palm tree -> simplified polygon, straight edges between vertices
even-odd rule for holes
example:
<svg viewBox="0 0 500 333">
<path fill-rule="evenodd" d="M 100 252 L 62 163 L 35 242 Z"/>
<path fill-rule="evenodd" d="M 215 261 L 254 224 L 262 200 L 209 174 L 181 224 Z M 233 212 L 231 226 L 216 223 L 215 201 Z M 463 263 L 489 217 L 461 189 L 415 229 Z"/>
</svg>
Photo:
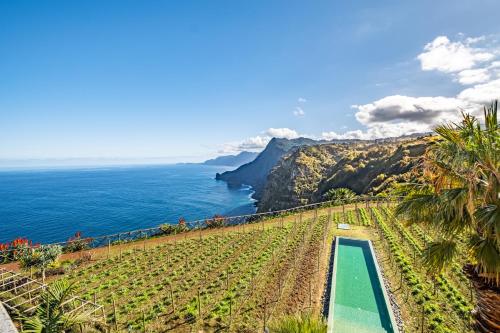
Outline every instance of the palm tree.
<svg viewBox="0 0 500 333">
<path fill-rule="evenodd" d="M 311 314 L 307 313 L 307 314 L 287 316 L 282 317 L 271 323 L 270 328 L 270 333 L 327 333 L 327 326 L 325 322 L 322 318 L 314 318 Z"/>
<path fill-rule="evenodd" d="M 75 290 L 75 286 L 69 283 L 65 280 L 59 280 L 53 283 L 47 289 L 42 296 L 41 301 L 35 312 L 35 316 L 22 318 L 23 326 L 23 332 L 34 333 L 59 333 L 66 332 L 85 327 L 88 327 L 90 331 L 95 331 L 95 325 L 91 325 L 98 323 L 90 315 L 82 314 L 77 311 L 71 312 L 72 308 L 70 300 Z"/>
<path fill-rule="evenodd" d="M 329 200 L 334 202 L 335 203 L 339 203 L 346 202 L 353 199 L 356 195 L 357 194 L 350 189 L 348 188 L 332 188 L 327 192 L 325 193 L 325 197 Z"/>
<path fill-rule="evenodd" d="M 477 302 L 475 311 L 477 331 L 482 332 L 500 332 L 500 170 L 500 132 L 497 115 L 497 101 L 484 108 L 484 125 L 471 115 L 464 114 L 460 124 L 447 124 L 439 126 L 434 130 L 438 135 L 435 142 L 430 145 L 424 157 L 424 183 L 411 186 L 407 196 L 396 208 L 396 214 L 404 218 L 409 224 L 420 223 L 435 231 L 438 236 L 428 247 L 424 258 L 429 269 L 434 273 L 440 272 L 454 260 L 460 259 L 476 293 Z"/>
</svg>

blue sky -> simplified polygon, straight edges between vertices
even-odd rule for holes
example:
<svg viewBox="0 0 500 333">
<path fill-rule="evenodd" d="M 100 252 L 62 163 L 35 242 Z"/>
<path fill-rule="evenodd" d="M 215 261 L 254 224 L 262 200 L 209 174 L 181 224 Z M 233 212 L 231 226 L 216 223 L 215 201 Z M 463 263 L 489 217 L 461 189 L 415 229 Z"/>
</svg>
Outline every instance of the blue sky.
<svg viewBox="0 0 500 333">
<path fill-rule="evenodd" d="M 499 28 L 495 20 L 500 10 L 500 2 L 495 0 L 415 1 L 46 1 L 0 1 L 0 160 L 89 158 L 96 159 L 162 159 L 166 161 L 194 161 L 220 154 L 249 149 L 260 150 L 272 136 L 293 137 L 300 135 L 329 139 L 344 137 L 372 138 L 429 129 L 438 121 L 452 119 L 458 107 L 473 111 L 482 103 L 497 96 Z"/>
</svg>

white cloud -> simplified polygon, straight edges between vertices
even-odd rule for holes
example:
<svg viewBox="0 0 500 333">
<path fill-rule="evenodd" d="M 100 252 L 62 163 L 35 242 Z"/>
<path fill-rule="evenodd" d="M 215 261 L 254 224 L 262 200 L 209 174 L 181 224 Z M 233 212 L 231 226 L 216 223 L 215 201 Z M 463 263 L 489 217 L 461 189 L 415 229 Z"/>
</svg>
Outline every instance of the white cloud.
<svg viewBox="0 0 500 333">
<path fill-rule="evenodd" d="M 356 110 L 355 116 L 357 121 L 364 126 L 365 130 L 357 129 L 340 133 L 333 131 L 326 131 L 321 134 L 322 138 L 327 140 L 342 139 L 370 139 L 399 136 L 432 131 L 436 125 L 446 122 L 455 122 L 461 119 L 461 110 L 476 115 L 480 115 L 484 104 L 500 98 L 500 51 L 499 42 L 493 38 L 484 36 L 466 38 L 462 33 L 459 41 L 451 41 L 447 36 L 439 36 L 425 46 L 423 52 L 417 57 L 421 64 L 421 69 L 425 71 L 435 70 L 449 74 L 451 80 L 469 86 L 454 96 L 429 96 L 421 97 L 415 96 L 393 95 L 384 97 L 367 104 L 350 106 Z M 259 135 L 230 146 L 234 151 L 249 150 L 260 150 L 267 144 L 272 137 L 293 139 L 300 136 L 314 138 L 314 136 L 307 136 L 288 128 L 270 128 Z M 295 116 L 302 116 L 306 113 L 298 105 L 293 112 Z M 299 98 L 297 103 L 306 103 L 305 98 Z M 352 115 L 347 112 L 346 116 Z"/>
<path fill-rule="evenodd" d="M 355 138 L 370 139 L 386 137 L 392 137 L 416 133 L 429 132 L 438 124 L 448 121 L 458 121 L 460 117 L 460 110 L 473 112 L 477 109 L 477 105 L 458 98 L 451 98 L 439 96 L 435 97 L 414 97 L 398 95 L 386 97 L 368 104 L 354 106 L 358 111 L 355 118 L 368 129 L 364 132 L 358 132 L 352 131 L 346 133 L 338 138 Z"/>
<path fill-rule="evenodd" d="M 291 139 L 298 138 L 299 134 L 294 130 L 287 128 L 270 128 L 265 132 L 268 136 L 272 137 L 281 138 Z"/>
<path fill-rule="evenodd" d="M 287 128 L 270 128 L 264 131 L 259 135 L 251 137 L 239 142 L 235 142 L 227 143 L 223 145 L 222 149 L 219 149 L 218 153 L 222 154 L 226 154 L 239 152 L 244 151 L 260 151 L 266 147 L 266 146 L 273 137 L 278 138 L 294 139 L 300 137 L 299 133 L 293 129 Z"/>
<path fill-rule="evenodd" d="M 488 37 L 483 36 L 472 38 L 467 38 L 454 42 L 444 36 L 439 36 L 424 47 L 424 52 L 417 57 L 420 61 L 422 70 L 435 70 L 450 74 L 452 79 L 464 85 L 473 85 L 454 96 L 448 97 L 441 96 L 421 97 L 404 96 L 400 95 L 388 96 L 364 105 L 352 105 L 356 110 L 356 119 L 367 128 L 363 131 L 357 130 L 340 134 L 335 132 L 324 132 L 322 137 L 339 139 L 352 138 L 369 139 L 394 136 L 431 131 L 437 125 L 441 123 L 460 120 L 462 110 L 479 116 L 482 105 L 496 99 L 500 99 L 500 62 L 498 58 L 500 53 L 495 41 L 489 43 L 487 49 L 476 46 L 484 42 L 489 42 Z"/>
<path fill-rule="evenodd" d="M 481 83 L 489 80 L 490 79 L 490 75 L 488 69 L 484 68 L 481 68 L 477 69 L 472 69 L 464 70 L 458 73 L 458 80 L 461 84 L 468 85 L 477 83 Z"/>
<path fill-rule="evenodd" d="M 464 90 L 458 94 L 458 98 L 462 100 L 474 103 L 479 103 L 483 104 L 485 103 L 489 103 L 495 99 L 500 99 L 500 79 L 497 79 L 483 84 L 479 84 L 472 87 Z"/>
<path fill-rule="evenodd" d="M 445 36 L 439 36 L 430 43 L 424 46 L 424 52 L 416 57 L 420 60 L 422 70 L 426 71 L 435 70 L 447 73 L 457 72 L 473 68 L 478 64 L 490 60 L 494 58 L 494 54 L 472 46 L 470 46 L 486 38 L 483 36 L 473 39 L 468 39 L 464 42 L 452 42 Z"/>
<path fill-rule="evenodd" d="M 294 115 L 298 117 L 304 116 L 305 114 L 304 110 L 300 107 L 296 107 L 294 111 L 293 112 Z"/>
<path fill-rule="evenodd" d="M 308 101 L 304 98 L 302 97 L 301 97 L 298 98 L 298 103 L 304 103 Z"/>
<path fill-rule="evenodd" d="M 398 95 L 392 96 L 388 96 L 368 104 L 354 106 L 359 110 L 356 114 L 356 118 L 362 125 L 371 126 L 382 123 L 394 123 L 411 122 L 432 125 L 444 118 L 448 118 L 450 114 L 456 113 L 458 108 L 466 108 L 466 104 L 455 98 L 439 97 L 413 97 Z"/>
<path fill-rule="evenodd" d="M 363 139 L 366 137 L 366 133 L 360 130 L 352 130 L 354 131 L 349 131 L 342 133 L 338 133 L 333 131 L 327 132 L 323 132 L 321 136 L 322 136 L 323 139 L 327 140 L 331 140 L 352 139 Z"/>
</svg>

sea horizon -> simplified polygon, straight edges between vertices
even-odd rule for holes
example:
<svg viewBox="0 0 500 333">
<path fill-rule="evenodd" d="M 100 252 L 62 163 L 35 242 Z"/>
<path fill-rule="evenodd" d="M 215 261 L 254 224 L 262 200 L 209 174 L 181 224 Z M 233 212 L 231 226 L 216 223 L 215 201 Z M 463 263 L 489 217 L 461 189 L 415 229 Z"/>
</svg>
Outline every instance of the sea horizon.
<svg viewBox="0 0 500 333">
<path fill-rule="evenodd" d="M 177 223 L 180 217 L 190 221 L 208 218 L 216 214 L 228 216 L 255 213 L 255 208 L 252 189 L 247 185 L 237 189 L 229 188 L 226 183 L 215 179 L 216 172 L 223 172 L 232 168 L 221 166 L 210 166 L 192 163 L 177 163 L 156 165 L 129 165 L 37 167 L 10 170 L 0 169 L 0 197 L 4 198 L 0 210 L 0 243 L 11 241 L 19 236 L 40 243 L 64 242 L 78 231 L 85 237 L 97 237 L 115 233 L 154 227 L 167 223 Z"/>
</svg>

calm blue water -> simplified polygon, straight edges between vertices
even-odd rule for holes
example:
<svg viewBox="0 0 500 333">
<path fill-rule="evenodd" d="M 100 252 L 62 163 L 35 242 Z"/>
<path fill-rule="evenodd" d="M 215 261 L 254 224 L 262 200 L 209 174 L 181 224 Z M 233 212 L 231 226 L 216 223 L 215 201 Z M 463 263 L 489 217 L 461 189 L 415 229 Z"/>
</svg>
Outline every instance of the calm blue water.
<svg viewBox="0 0 500 333">
<path fill-rule="evenodd" d="M 234 215 L 254 212 L 250 189 L 230 190 L 225 183 L 214 179 L 215 173 L 225 171 L 223 167 L 196 165 L 171 165 L 167 166 L 141 166 L 55 170 L 4 171 L 0 172 L 0 242 L 9 241 L 20 236 L 42 243 L 64 241 L 78 230 L 86 236 L 96 236 L 137 229 L 151 227 L 167 222 L 176 223 L 181 216 L 188 220 L 201 219 L 215 214 Z"/>
</svg>

